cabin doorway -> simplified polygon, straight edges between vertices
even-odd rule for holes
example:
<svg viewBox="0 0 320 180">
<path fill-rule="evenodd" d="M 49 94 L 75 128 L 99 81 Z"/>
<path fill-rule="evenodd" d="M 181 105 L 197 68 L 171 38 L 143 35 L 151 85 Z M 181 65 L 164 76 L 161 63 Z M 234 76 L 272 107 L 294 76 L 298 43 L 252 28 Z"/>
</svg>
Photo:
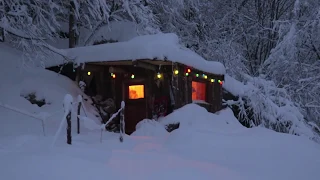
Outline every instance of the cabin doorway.
<svg viewBox="0 0 320 180">
<path fill-rule="evenodd" d="M 137 79 L 126 82 L 123 83 L 123 89 L 125 104 L 125 130 L 126 134 L 130 134 L 129 135 L 135 131 L 136 124 L 143 120 L 143 119 L 147 118 L 147 110 L 146 85 L 145 81 L 141 80 L 135 80 Z"/>
</svg>

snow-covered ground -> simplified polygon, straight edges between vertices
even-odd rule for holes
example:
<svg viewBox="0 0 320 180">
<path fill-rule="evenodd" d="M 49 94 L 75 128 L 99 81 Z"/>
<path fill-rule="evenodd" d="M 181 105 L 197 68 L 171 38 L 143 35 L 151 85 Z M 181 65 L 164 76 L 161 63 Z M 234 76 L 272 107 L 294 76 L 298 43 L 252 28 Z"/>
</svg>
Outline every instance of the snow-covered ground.
<svg viewBox="0 0 320 180">
<path fill-rule="evenodd" d="M 0 103 L 26 111 L 36 116 L 44 112 L 52 115 L 45 122 L 46 137 L 43 135 L 41 121 L 4 108 L 0 106 L 0 180 L 52 180 L 75 179 L 79 180 L 96 179 L 112 179 L 121 180 L 130 179 L 137 180 L 162 179 L 237 180 L 299 180 L 303 179 L 312 180 L 319 180 L 320 154 L 320 146 L 304 137 L 278 133 L 259 127 L 248 129 L 240 125 L 229 108 L 214 114 L 209 113 L 204 109 L 194 104 L 187 105 L 157 122 L 150 120 L 145 120 L 137 125 L 137 131 L 131 136 L 124 136 L 124 143 L 119 143 L 119 134 L 104 132 L 101 144 L 100 139 L 99 121 L 93 117 L 95 112 L 87 101 L 85 108 L 87 115 L 96 121 L 81 123 L 81 134 L 77 135 L 75 129 L 75 118 L 72 119 L 72 131 L 73 141 L 72 145 L 66 145 L 66 131 L 64 127 L 55 144 L 53 142 L 63 115 L 62 103 L 65 94 L 71 94 L 75 99 L 81 92 L 73 82 L 67 78 L 46 70 L 30 68 L 26 69 L 19 66 L 21 53 L 10 48 L 0 43 L 1 64 L 0 69 Z M 32 104 L 23 97 L 21 97 L 32 92 L 46 100 L 47 104 L 41 107 Z M 163 129 L 166 124 L 180 122 L 180 128 L 169 133 Z"/>
</svg>

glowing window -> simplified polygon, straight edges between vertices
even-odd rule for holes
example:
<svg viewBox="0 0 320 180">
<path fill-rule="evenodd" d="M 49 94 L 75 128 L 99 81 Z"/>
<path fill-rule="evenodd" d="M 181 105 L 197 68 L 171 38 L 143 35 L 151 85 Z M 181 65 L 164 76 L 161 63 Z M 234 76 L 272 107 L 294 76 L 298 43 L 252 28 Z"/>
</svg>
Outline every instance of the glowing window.
<svg viewBox="0 0 320 180">
<path fill-rule="evenodd" d="M 140 99 L 144 98 L 144 85 L 133 85 L 129 86 L 129 99 Z"/>
<path fill-rule="evenodd" d="M 204 83 L 192 81 L 192 100 L 199 100 L 206 101 L 206 84 Z"/>
</svg>

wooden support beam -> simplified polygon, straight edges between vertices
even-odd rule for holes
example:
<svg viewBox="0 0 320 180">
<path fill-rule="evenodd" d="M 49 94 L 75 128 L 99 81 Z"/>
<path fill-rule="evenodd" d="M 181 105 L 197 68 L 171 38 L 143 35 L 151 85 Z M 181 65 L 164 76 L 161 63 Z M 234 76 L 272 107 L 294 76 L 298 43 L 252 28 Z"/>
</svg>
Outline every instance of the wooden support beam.
<svg viewBox="0 0 320 180">
<path fill-rule="evenodd" d="M 102 66 L 91 64 L 89 64 L 85 63 L 84 65 L 84 69 L 82 69 L 83 64 L 81 64 L 81 71 L 90 71 L 91 72 L 104 71 L 104 67 Z"/>
<path fill-rule="evenodd" d="M 120 73 L 121 74 L 126 73 L 128 72 L 124 70 L 124 69 L 116 67 L 109 67 L 109 73 Z"/>
<path fill-rule="evenodd" d="M 183 105 L 183 95 L 184 97 L 183 89 L 181 89 L 185 87 L 181 86 L 183 82 L 182 79 L 181 75 L 182 73 L 181 69 L 178 63 L 174 63 L 173 66 L 172 79 L 172 83 L 171 81 L 172 86 L 173 94 L 175 101 L 174 109 L 177 109 L 182 107 Z M 175 71 L 178 70 L 178 74 L 175 74 Z"/>
<path fill-rule="evenodd" d="M 157 66 L 149 63 L 138 60 L 134 60 L 136 61 L 133 61 L 133 66 L 138 67 L 144 68 L 147 69 L 154 71 L 157 71 Z"/>
<path fill-rule="evenodd" d="M 185 101 L 185 104 L 189 104 L 192 103 L 192 78 L 190 75 L 189 77 L 185 77 L 184 82 L 185 80 L 184 84 L 185 82 L 185 99 L 186 97 Z"/>
</svg>

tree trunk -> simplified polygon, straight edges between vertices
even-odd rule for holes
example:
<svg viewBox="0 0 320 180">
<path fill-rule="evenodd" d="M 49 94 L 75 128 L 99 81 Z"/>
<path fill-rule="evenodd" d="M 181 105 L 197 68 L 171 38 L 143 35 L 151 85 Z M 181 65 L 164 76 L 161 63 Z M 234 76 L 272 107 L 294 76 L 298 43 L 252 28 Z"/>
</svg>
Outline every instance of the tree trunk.
<svg viewBox="0 0 320 180">
<path fill-rule="evenodd" d="M 5 41 L 4 30 L 3 28 L 0 28 L 0 42 L 4 42 Z"/>
<path fill-rule="evenodd" d="M 0 42 L 5 42 L 5 32 L 4 28 L 0 28 Z M 6 15 L 10 10 L 10 8 L 6 2 L 6 1 L 1 2 L 4 4 L 2 4 L 4 8 L 4 14 Z"/>
<path fill-rule="evenodd" d="M 74 48 L 76 44 L 76 26 L 75 17 L 74 13 L 75 5 L 72 1 L 70 1 L 69 18 L 69 48 Z"/>
</svg>

